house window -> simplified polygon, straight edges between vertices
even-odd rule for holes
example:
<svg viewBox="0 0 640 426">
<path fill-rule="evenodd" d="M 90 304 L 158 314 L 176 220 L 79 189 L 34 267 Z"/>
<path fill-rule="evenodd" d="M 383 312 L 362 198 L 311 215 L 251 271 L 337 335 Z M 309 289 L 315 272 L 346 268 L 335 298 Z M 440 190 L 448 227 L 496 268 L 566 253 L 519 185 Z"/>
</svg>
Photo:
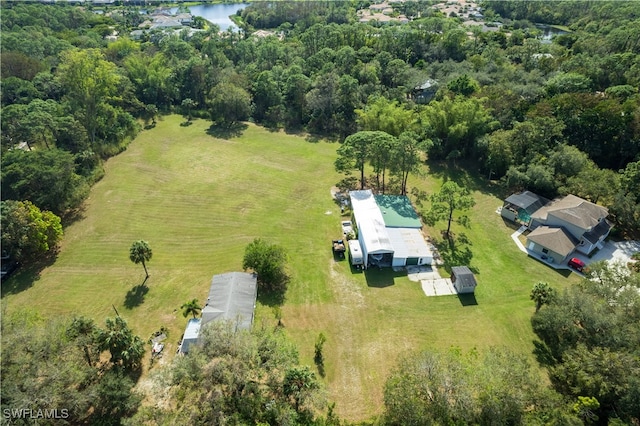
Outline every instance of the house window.
<svg viewBox="0 0 640 426">
<path fill-rule="evenodd" d="M 542 251 L 542 253 L 546 254 L 550 251 L 546 248 L 543 248 Z"/>
</svg>

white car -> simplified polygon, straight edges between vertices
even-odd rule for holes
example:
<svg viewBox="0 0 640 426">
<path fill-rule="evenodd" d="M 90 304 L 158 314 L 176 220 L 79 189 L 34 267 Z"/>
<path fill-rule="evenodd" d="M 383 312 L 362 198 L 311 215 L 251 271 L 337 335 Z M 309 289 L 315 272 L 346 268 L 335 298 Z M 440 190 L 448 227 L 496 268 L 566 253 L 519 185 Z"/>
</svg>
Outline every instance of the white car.
<svg viewBox="0 0 640 426">
<path fill-rule="evenodd" d="M 352 222 L 350 221 L 342 221 L 341 223 L 343 235 L 347 235 L 353 232 Z"/>
</svg>

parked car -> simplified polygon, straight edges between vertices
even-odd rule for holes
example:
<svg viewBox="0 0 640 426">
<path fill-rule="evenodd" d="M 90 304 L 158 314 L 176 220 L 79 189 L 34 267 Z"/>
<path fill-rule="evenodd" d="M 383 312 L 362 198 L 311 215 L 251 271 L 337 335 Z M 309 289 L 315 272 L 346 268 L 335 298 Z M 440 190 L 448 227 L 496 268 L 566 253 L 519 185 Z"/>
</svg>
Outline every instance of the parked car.
<svg viewBox="0 0 640 426">
<path fill-rule="evenodd" d="M 581 272 L 585 269 L 585 265 L 586 266 L 584 262 L 577 258 L 571 258 L 568 262 L 568 266 L 580 272 Z"/>
<path fill-rule="evenodd" d="M 351 221 L 342 221 L 341 223 L 343 235 L 347 235 L 353 232 L 353 228 L 352 223 Z"/>
</svg>

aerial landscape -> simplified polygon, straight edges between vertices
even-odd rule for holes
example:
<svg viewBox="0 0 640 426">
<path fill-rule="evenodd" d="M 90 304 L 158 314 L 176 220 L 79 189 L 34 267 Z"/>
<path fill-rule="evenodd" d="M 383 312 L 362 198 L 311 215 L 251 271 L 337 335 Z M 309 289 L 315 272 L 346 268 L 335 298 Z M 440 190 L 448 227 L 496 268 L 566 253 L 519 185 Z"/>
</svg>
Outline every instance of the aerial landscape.
<svg viewBox="0 0 640 426">
<path fill-rule="evenodd" d="M 3 424 L 244 425 L 640 425 L 640 14 L 632 1 L 348 1 L 208 2 L 93 0 L 25 2 L 1 0 L 1 237 L 2 263 L 0 407 Z"/>
</svg>

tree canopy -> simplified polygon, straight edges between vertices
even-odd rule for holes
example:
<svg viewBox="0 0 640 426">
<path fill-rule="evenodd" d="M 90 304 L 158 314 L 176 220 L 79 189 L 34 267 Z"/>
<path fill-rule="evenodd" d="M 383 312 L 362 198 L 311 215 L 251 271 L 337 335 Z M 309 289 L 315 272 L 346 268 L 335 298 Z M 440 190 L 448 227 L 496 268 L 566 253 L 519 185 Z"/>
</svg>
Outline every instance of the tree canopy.
<svg viewBox="0 0 640 426">
<path fill-rule="evenodd" d="M 146 264 L 152 257 L 152 249 L 146 241 L 142 240 L 138 240 L 133 243 L 130 248 L 129 255 L 130 260 L 136 264 L 142 263 L 147 279 L 149 275 Z"/>
<path fill-rule="evenodd" d="M 283 296 L 286 291 L 287 285 L 289 278 L 286 271 L 286 251 L 279 245 L 270 243 L 260 238 L 255 238 L 250 244 L 246 246 L 242 266 L 244 270 L 250 269 L 254 271 L 257 275 L 259 287 L 269 293 L 276 293 Z"/>
<path fill-rule="evenodd" d="M 15 201 L 9 200 L 0 202 L 1 230 L 1 246 L 15 261 L 20 262 L 36 260 L 56 250 L 58 244 L 63 234 L 60 218 L 51 212 L 47 211 L 42 211 L 30 201 Z"/>
</svg>

